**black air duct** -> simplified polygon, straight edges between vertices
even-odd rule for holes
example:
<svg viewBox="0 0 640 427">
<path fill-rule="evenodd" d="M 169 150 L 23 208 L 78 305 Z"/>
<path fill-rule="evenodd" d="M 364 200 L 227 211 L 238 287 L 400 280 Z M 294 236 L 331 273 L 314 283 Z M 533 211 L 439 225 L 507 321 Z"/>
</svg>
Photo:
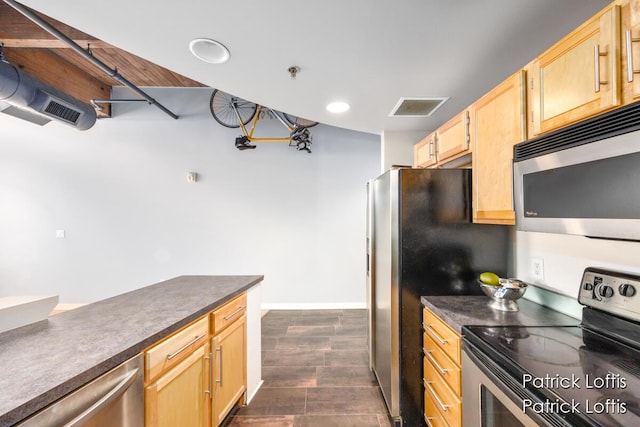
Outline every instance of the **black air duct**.
<svg viewBox="0 0 640 427">
<path fill-rule="evenodd" d="M 87 130 L 95 124 L 96 118 L 96 112 L 92 106 L 76 99 L 27 74 L 15 66 L 0 60 L 0 102 L 5 102 L 19 108 L 30 110 L 51 119 L 59 121 L 80 130 Z"/>
</svg>

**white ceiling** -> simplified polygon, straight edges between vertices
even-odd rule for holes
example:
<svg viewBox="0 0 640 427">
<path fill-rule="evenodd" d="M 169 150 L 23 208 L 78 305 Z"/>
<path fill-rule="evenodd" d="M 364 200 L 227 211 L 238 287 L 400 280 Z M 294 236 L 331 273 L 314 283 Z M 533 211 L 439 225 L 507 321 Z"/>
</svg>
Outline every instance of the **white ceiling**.
<svg viewBox="0 0 640 427">
<path fill-rule="evenodd" d="M 189 0 L 180 1 L 134 0 L 85 1 L 69 0 L 23 0 L 24 4 L 109 43 L 205 84 L 273 108 L 335 126 L 367 132 L 432 130 L 463 109 L 607 4 L 610 0 L 287 0 L 253 1 Z M 390 118 L 389 114 L 400 97 L 450 97 L 448 102 L 428 118 Z M 198 61 L 188 50 L 189 41 L 199 37 L 214 38 L 229 48 L 232 57 L 227 64 L 214 65 Z M 351 103 L 351 111 L 339 116 L 326 112 L 325 105 L 334 99 Z M 286 69 L 295 64 L 302 69 L 294 81 Z"/>
</svg>

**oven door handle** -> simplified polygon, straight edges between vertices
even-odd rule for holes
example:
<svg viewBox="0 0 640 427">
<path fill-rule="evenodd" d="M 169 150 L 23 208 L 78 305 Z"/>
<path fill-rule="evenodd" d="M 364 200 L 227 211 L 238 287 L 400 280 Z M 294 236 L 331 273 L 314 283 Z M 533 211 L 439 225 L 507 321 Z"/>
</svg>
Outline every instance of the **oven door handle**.
<svg viewBox="0 0 640 427">
<path fill-rule="evenodd" d="M 493 384 L 504 396 L 505 399 L 509 399 L 517 407 L 522 408 L 523 400 L 526 399 L 534 403 L 544 404 L 544 402 L 538 397 L 533 394 L 514 379 L 510 381 L 506 379 L 510 376 L 508 375 L 502 378 L 498 377 L 493 371 L 494 369 L 502 371 L 498 364 L 485 356 L 483 352 L 470 342 L 463 338 L 463 363 L 464 365 L 466 356 L 471 365 L 463 367 L 463 372 L 471 372 L 475 369 L 484 375 L 489 383 Z M 537 426 L 545 426 L 566 425 L 566 420 L 561 420 L 559 415 L 551 413 L 545 413 L 539 414 L 534 411 L 528 410 L 522 413 L 529 419 L 533 421 Z M 479 359 L 479 355 L 484 355 L 483 360 Z M 465 392 L 463 384 L 463 398 Z"/>
</svg>

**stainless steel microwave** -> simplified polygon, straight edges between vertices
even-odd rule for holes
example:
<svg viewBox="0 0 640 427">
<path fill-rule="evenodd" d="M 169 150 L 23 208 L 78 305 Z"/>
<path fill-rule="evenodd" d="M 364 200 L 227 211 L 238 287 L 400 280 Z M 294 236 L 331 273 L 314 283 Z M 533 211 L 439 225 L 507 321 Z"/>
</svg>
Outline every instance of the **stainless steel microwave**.
<svg viewBox="0 0 640 427">
<path fill-rule="evenodd" d="M 549 143 L 545 142 L 547 148 L 539 154 L 519 155 L 517 145 L 514 157 L 514 197 L 516 216 L 516 229 L 520 230 L 583 235 L 591 237 L 640 241 L 640 131 L 633 131 L 587 143 L 576 144 L 565 149 L 560 142 L 560 150 L 549 149 Z M 527 143 L 522 143 L 519 148 L 527 150 Z M 554 138 L 561 142 L 563 138 Z"/>
</svg>

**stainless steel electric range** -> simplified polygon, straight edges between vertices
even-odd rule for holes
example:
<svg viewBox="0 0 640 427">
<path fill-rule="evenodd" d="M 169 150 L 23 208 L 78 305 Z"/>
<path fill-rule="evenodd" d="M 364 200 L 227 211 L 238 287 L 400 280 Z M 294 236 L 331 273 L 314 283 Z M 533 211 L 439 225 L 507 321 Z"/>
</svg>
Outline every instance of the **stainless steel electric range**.
<svg viewBox="0 0 640 427">
<path fill-rule="evenodd" d="M 469 326 L 463 328 L 463 419 L 465 427 L 482 426 L 640 426 L 640 276 L 588 267 L 582 276 L 578 301 L 584 305 L 582 322 L 574 326 L 553 326 L 541 327 L 507 326 L 495 327 Z"/>
</svg>

